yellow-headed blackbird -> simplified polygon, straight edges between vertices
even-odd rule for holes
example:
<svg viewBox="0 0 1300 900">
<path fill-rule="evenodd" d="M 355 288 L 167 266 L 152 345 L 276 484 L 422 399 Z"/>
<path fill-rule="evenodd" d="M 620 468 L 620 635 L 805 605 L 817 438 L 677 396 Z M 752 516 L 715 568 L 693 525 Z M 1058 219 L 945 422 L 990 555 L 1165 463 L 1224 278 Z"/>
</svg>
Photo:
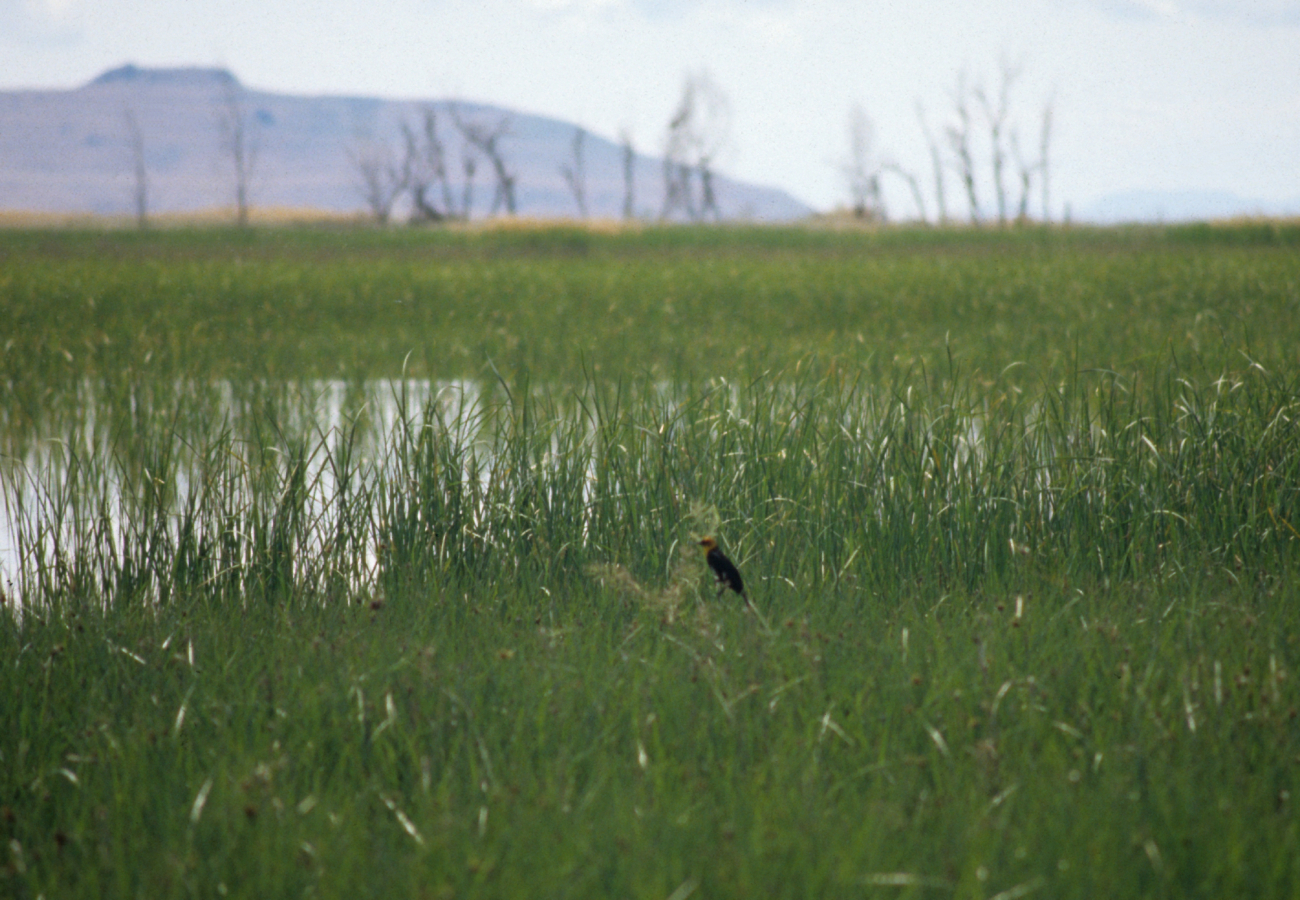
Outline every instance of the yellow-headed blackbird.
<svg viewBox="0 0 1300 900">
<path fill-rule="evenodd" d="M 739 594 L 745 602 L 747 609 L 753 613 L 762 627 L 769 635 L 773 634 L 771 627 L 745 591 L 743 580 L 737 568 L 719 548 L 716 540 L 711 537 L 705 537 L 698 543 L 706 551 L 706 561 L 714 574 L 719 585 L 718 592 L 719 598 L 728 587 Z"/>
<path fill-rule="evenodd" d="M 728 587 L 740 595 L 748 604 L 752 605 L 745 591 L 743 580 L 737 568 L 719 548 L 715 539 L 711 537 L 705 537 L 698 543 L 706 550 L 706 561 L 715 576 L 719 586 L 718 591 L 719 598 Z"/>
</svg>

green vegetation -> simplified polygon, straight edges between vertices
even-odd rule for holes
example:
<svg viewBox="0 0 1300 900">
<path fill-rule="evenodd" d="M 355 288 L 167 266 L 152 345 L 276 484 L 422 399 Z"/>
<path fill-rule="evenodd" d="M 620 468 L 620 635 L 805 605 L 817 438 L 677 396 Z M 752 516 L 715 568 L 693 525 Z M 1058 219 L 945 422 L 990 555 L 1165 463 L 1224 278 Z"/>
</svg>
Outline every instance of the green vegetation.
<svg viewBox="0 0 1300 900">
<path fill-rule="evenodd" d="M 669 229 L 605 234 L 576 229 L 449 232 L 338 230 L 0 233 L 0 473 L 5 600 L 0 621 L 0 888 L 3 896 L 855 897 L 1295 897 L 1300 894 L 1300 585 L 1300 232 L 1286 226 L 1004 232 Z M 717 601 L 696 539 L 717 533 L 771 631 L 730 594 Z"/>
</svg>

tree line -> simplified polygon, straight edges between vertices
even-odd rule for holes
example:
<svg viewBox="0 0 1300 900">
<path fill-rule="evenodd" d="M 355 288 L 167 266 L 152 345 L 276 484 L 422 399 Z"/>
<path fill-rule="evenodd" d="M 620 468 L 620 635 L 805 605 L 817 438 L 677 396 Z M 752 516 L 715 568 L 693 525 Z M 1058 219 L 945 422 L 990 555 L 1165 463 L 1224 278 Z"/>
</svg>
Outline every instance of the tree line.
<svg viewBox="0 0 1300 900">
<path fill-rule="evenodd" d="M 349 149 L 349 157 L 358 178 L 358 189 L 372 218 L 379 224 L 388 223 L 399 200 L 406 196 L 412 223 L 468 220 L 472 214 L 475 178 L 483 164 L 489 166 L 494 192 L 487 215 L 516 214 L 516 177 L 503 148 L 512 131 L 509 115 L 488 119 L 469 115 L 457 103 L 447 102 L 441 114 L 435 105 L 421 107 L 414 121 L 402 121 L 400 144 L 373 137 L 361 140 Z M 727 97 L 706 70 L 686 75 L 680 97 L 669 118 L 665 131 L 662 155 L 663 200 L 657 216 L 662 220 L 721 221 L 717 195 L 714 164 L 730 138 L 730 105 Z M 575 126 L 567 157 L 557 169 L 572 197 L 576 216 L 586 218 L 589 212 L 586 156 L 587 130 Z M 638 217 L 635 178 L 637 152 L 629 129 L 623 129 L 619 137 L 623 190 L 622 215 L 626 220 Z"/>
<path fill-rule="evenodd" d="M 851 106 L 848 119 L 848 152 L 840 167 L 848 189 L 853 217 L 863 221 L 882 222 L 890 220 L 882 188 L 887 178 L 896 179 L 906 186 L 916 221 L 948 224 L 960 217 L 953 210 L 962 206 L 971 226 L 994 222 L 1000 226 L 1029 221 L 1035 193 L 1041 221 L 1050 221 L 1050 153 L 1055 100 L 1049 96 L 1028 125 L 1014 114 L 1013 95 L 1022 73 L 1019 66 L 1003 60 L 992 83 L 972 79 L 963 70 L 948 93 L 943 123 L 937 131 L 932 127 L 924 104 L 918 99 L 914 112 L 927 149 L 928 172 L 918 174 L 879 149 L 873 121 L 860 105 Z M 923 185 L 927 178 L 934 206 L 932 214 Z M 950 193 L 950 179 L 956 183 L 957 203 Z"/>
<path fill-rule="evenodd" d="M 855 104 L 849 111 L 847 153 L 838 166 L 846 187 L 852 216 L 868 223 L 889 221 L 883 184 L 894 178 L 907 188 L 917 221 L 946 224 L 957 220 L 960 206 L 971 225 L 1029 220 L 1033 195 L 1037 193 L 1041 220 L 1050 220 L 1049 160 L 1054 102 L 1046 100 L 1038 117 L 1036 139 L 1027 147 L 1011 101 L 1021 70 L 1004 62 L 991 86 L 961 74 L 949 94 L 941 128 L 932 128 L 924 106 L 917 100 L 916 117 L 927 148 L 927 171 L 921 174 L 880 151 L 874 123 L 862 107 Z M 346 149 L 357 193 L 371 219 L 382 226 L 391 222 L 396 209 L 405 207 L 410 223 L 468 221 L 475 212 L 476 189 L 483 176 L 492 190 L 486 215 L 516 215 L 518 176 L 507 152 L 513 132 L 511 116 L 472 112 L 455 101 L 422 106 L 399 123 L 397 139 L 358 135 Z M 628 128 L 619 135 L 623 195 L 620 214 L 626 219 L 650 216 L 666 221 L 721 221 L 715 166 L 731 140 L 731 107 L 728 97 L 706 69 L 686 74 L 678 99 L 664 126 L 659 164 L 663 185 L 658 211 L 639 210 L 636 195 L 637 150 Z M 225 81 L 216 116 L 220 155 L 231 183 L 236 222 L 242 226 L 248 223 L 253 182 L 259 157 L 261 132 L 234 77 Z M 589 216 L 587 130 L 575 126 L 566 157 L 556 167 L 573 201 L 576 217 Z M 144 133 L 129 107 L 123 117 L 132 164 L 132 209 L 141 228 L 148 224 L 149 184 Z"/>
</svg>

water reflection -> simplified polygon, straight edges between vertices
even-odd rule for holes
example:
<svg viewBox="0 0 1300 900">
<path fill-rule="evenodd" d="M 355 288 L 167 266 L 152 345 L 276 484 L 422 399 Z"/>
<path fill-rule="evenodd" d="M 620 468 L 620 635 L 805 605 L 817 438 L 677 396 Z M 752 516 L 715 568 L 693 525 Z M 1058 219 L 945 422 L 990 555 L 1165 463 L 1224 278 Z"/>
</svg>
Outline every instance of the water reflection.
<svg viewBox="0 0 1300 900">
<path fill-rule="evenodd" d="M 472 380 L 379 379 L 362 382 L 318 380 L 295 384 L 217 382 L 123 387 L 86 379 L 69 397 L 56 398 L 21 428 L 9 420 L 0 432 L 0 559 L 0 577 L 12 597 L 21 570 L 41 552 L 80 553 L 79 540 L 92 533 L 102 542 L 121 548 L 143 496 L 162 493 L 173 508 L 213 488 L 213 480 L 224 474 L 236 506 L 253 501 L 254 482 L 229 469 L 248 465 L 263 450 L 282 454 L 289 445 L 301 448 L 308 491 L 306 514 L 327 527 L 333 512 L 340 449 L 345 445 L 352 477 L 373 481 L 394 433 L 414 427 L 440 427 L 474 453 L 487 451 L 477 443 L 486 399 L 484 385 Z M 230 459 L 213 459 L 213 450 L 228 449 Z"/>
</svg>

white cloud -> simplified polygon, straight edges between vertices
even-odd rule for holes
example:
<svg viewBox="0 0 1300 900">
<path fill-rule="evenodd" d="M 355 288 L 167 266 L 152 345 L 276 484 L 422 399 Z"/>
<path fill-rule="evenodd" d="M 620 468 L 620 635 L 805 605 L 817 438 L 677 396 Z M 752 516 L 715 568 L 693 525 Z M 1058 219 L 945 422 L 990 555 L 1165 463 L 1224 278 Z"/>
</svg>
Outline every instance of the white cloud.
<svg viewBox="0 0 1300 900">
<path fill-rule="evenodd" d="M 1159 19 L 1174 21 L 1185 21 L 1201 18 L 1263 27 L 1282 26 L 1300 26 L 1300 0 L 1085 0 L 1091 5 L 1120 18 Z"/>
<path fill-rule="evenodd" d="M 1186 0 L 1187 9 L 1212 17 L 1239 21 L 1256 25 L 1285 25 L 1300 26 L 1300 3 L 1295 0 Z"/>
<path fill-rule="evenodd" d="M 769 43 L 789 46 L 791 42 L 801 42 L 809 30 L 805 7 L 795 7 L 773 8 L 769 7 L 756 10 L 745 24 L 760 39 Z"/>
<path fill-rule="evenodd" d="M 549 12 L 563 12 L 586 13 L 601 12 L 625 6 L 625 0 L 526 0 L 527 4 L 537 9 Z"/>
<path fill-rule="evenodd" d="M 71 20 L 78 11 L 79 0 L 23 0 L 23 6 L 26 13 L 35 20 L 57 24 L 64 24 Z"/>
<path fill-rule="evenodd" d="M 0 0 L 0 49 L 6 45 L 33 48 L 48 48 L 67 47 L 77 44 L 83 36 L 84 0 Z M 11 57 L 6 56 L 6 63 L 10 63 Z"/>
</svg>

